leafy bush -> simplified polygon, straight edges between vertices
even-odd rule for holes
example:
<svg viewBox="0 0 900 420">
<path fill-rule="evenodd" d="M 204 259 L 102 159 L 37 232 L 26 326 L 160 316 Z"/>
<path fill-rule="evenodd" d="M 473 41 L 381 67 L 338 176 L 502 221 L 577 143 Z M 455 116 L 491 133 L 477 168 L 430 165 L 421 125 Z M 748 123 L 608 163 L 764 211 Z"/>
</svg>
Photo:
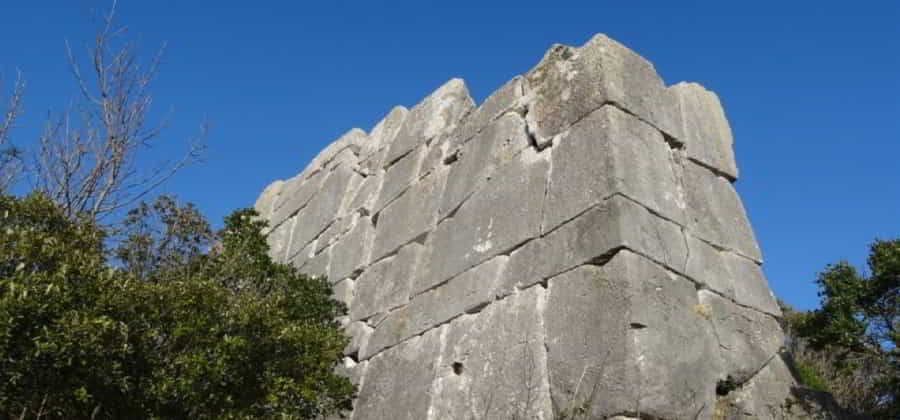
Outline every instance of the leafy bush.
<svg viewBox="0 0 900 420">
<path fill-rule="evenodd" d="M 347 341 L 335 319 L 345 313 L 344 305 L 330 298 L 331 289 L 325 280 L 306 277 L 290 266 L 273 263 L 268 256 L 263 224 L 252 210 L 240 210 L 227 217 L 224 230 L 218 236 L 211 234 L 205 220 L 190 206 L 178 208 L 170 198 L 136 208 L 129 216 L 125 237 L 113 254 L 105 248 L 106 234 L 89 220 L 74 222 L 67 220 L 60 208 L 39 194 L 22 198 L 0 197 L 0 418 L 316 418 L 349 407 L 354 390 L 348 380 L 333 374 Z M 122 262 L 113 265 L 105 255 L 114 254 Z M 204 252 L 215 241 L 214 252 Z"/>
</svg>

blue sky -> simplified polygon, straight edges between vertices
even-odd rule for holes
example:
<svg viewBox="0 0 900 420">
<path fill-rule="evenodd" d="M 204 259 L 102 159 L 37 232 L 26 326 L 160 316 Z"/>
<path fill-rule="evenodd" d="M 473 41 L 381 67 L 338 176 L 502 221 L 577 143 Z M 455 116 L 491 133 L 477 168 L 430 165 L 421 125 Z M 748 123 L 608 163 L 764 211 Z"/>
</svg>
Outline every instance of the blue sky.
<svg viewBox="0 0 900 420">
<path fill-rule="evenodd" d="M 696 81 L 719 93 L 734 132 L 741 179 L 736 184 L 762 247 L 768 280 L 778 296 L 804 309 L 817 303 L 813 278 L 826 264 L 844 258 L 862 265 L 871 239 L 900 236 L 900 2 L 892 1 L 631 1 L 538 2 L 520 1 L 320 1 L 213 1 L 121 1 L 120 19 L 148 52 L 166 40 L 170 46 L 155 88 L 155 115 L 171 110 L 174 116 L 165 135 L 171 145 L 154 150 L 161 155 L 174 153 L 205 117 L 212 123 L 207 161 L 182 173 L 163 189 L 195 203 L 215 222 L 234 208 L 251 205 L 267 183 L 296 174 L 324 146 L 351 127 L 371 128 L 394 104 L 411 106 L 450 77 L 463 77 L 477 102 L 514 75 L 527 71 L 553 42 L 579 45 L 598 32 L 606 33 L 652 61 L 666 82 Z M 13 139 L 25 147 L 39 130 L 48 111 L 62 109 L 75 92 L 64 61 L 64 39 L 80 47 L 90 39 L 90 7 L 105 5 L 104 1 L 3 1 L 0 31 L 0 71 L 7 89 L 17 68 L 28 82 L 24 115 Z"/>
</svg>

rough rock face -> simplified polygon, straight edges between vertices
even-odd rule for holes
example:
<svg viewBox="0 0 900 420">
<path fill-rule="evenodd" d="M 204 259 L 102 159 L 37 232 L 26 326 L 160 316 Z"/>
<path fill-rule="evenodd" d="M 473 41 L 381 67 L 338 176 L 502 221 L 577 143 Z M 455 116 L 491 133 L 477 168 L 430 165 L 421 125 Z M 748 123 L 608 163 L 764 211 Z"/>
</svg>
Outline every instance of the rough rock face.
<svg viewBox="0 0 900 420">
<path fill-rule="evenodd" d="M 395 108 L 369 134 L 355 128 L 331 144 L 298 176 L 268 186 L 255 206 L 269 222 L 272 256 L 314 275 L 326 275 L 334 285 L 336 297 L 349 305 L 345 331 L 353 337 L 341 370 L 360 385 L 352 419 L 535 419 L 578 418 L 623 419 L 796 418 L 808 415 L 793 399 L 794 380 L 780 356 L 783 336 L 777 322 L 780 312 L 760 269 L 762 256 L 733 183 L 738 176 L 729 125 L 716 95 L 693 82 L 666 87 L 649 61 L 600 34 L 581 47 L 553 46 L 535 68 L 507 83 L 476 108 L 462 80 L 451 80 L 411 109 Z"/>
</svg>

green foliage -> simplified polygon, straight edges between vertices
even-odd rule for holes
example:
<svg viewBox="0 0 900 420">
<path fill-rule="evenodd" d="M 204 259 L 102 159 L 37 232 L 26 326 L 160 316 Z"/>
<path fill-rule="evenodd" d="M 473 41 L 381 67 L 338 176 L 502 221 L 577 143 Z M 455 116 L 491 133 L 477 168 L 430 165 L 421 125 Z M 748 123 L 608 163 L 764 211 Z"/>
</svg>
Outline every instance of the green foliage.
<svg viewBox="0 0 900 420">
<path fill-rule="evenodd" d="M 795 313 L 786 318 L 798 335 L 808 342 L 812 350 L 820 352 L 818 358 L 829 362 L 828 370 L 835 372 L 833 381 L 849 384 L 847 394 L 854 394 L 854 405 L 876 418 L 900 418 L 900 308 L 900 239 L 875 241 L 870 247 L 868 262 L 869 276 L 863 275 L 847 262 L 828 265 L 817 278 L 821 307 L 809 313 Z M 860 388 L 866 390 L 865 395 L 859 395 Z"/>
<path fill-rule="evenodd" d="M 114 266 L 105 260 L 104 233 L 89 221 L 69 222 L 57 206 L 37 194 L 20 199 L 0 196 L 0 418 L 315 418 L 348 407 L 354 390 L 349 381 L 332 373 L 347 342 L 335 319 L 347 310 L 331 298 L 328 282 L 301 275 L 292 267 L 271 262 L 261 229 L 264 225 L 251 210 L 240 210 L 229 216 L 214 253 L 204 251 L 214 239 L 204 219 L 190 206 L 179 207 L 168 197 L 130 213 L 126 235 L 113 253 L 122 263 Z"/>
<path fill-rule="evenodd" d="M 825 381 L 821 376 L 816 368 L 812 364 L 800 361 L 796 362 L 796 366 L 801 384 L 807 388 L 818 391 L 829 392 L 829 389 Z"/>
</svg>

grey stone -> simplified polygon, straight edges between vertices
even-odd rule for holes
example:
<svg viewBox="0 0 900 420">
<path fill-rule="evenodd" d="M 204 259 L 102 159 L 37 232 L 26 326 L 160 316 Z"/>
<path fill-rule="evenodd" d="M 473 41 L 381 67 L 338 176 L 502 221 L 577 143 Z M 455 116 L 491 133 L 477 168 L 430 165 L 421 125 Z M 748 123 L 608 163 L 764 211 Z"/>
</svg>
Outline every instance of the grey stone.
<svg viewBox="0 0 900 420">
<path fill-rule="evenodd" d="M 396 251 L 403 245 L 432 230 L 436 221 L 437 205 L 447 177 L 447 170 L 432 173 L 416 182 L 404 193 L 386 207 L 378 214 L 375 238 L 372 259 L 376 261 Z"/>
<path fill-rule="evenodd" d="M 363 359 L 367 358 L 410 337 L 431 329 L 465 313 L 475 311 L 491 302 L 494 298 L 497 284 L 507 257 L 500 256 L 459 275 L 445 284 L 414 297 L 408 305 L 390 312 L 387 317 L 375 330 Z"/>
<path fill-rule="evenodd" d="M 274 209 L 275 202 L 284 187 L 285 182 L 281 180 L 277 180 L 267 186 L 260 195 L 254 205 L 254 208 L 263 219 L 269 219 Z"/>
<path fill-rule="evenodd" d="M 452 148 L 457 148 L 471 139 L 478 133 L 493 123 L 493 121 L 508 113 L 523 114 L 527 105 L 527 81 L 521 76 L 516 76 L 494 92 L 476 109 L 464 119 L 462 123 L 452 135 Z"/>
<path fill-rule="evenodd" d="M 334 247 L 329 247 L 321 252 L 311 257 L 308 257 L 306 262 L 302 265 L 298 267 L 299 271 L 307 275 L 315 277 L 322 277 L 329 278 L 329 267 L 331 259 L 331 252 Z"/>
<path fill-rule="evenodd" d="M 727 377 L 738 383 L 743 383 L 751 378 L 776 355 L 784 343 L 784 337 L 777 320 L 773 317 L 751 309 L 741 307 L 707 290 L 700 290 L 698 294 L 702 313 L 709 318 L 715 332 L 719 345 L 721 358 L 724 364 L 723 379 Z"/>
<path fill-rule="evenodd" d="M 498 169 L 487 183 L 467 200 L 452 217 L 443 221 L 429 238 L 422 267 L 413 291 L 417 293 L 434 286 L 473 266 L 494 256 L 508 252 L 514 247 L 539 234 L 540 226 L 540 209 L 544 194 L 549 162 L 529 148 L 508 164 Z"/>
<path fill-rule="evenodd" d="M 351 338 L 350 342 L 343 352 L 346 355 L 357 356 L 364 351 L 368 341 L 372 333 L 373 329 L 363 322 L 359 321 L 355 321 L 349 323 L 345 328 L 345 333 Z"/>
<path fill-rule="evenodd" d="M 344 165 L 336 168 L 326 176 L 320 190 L 310 202 L 297 213 L 298 217 L 292 237 L 289 257 L 304 247 L 326 229 L 338 216 L 346 198 L 345 193 L 353 178 L 360 176 Z"/>
<path fill-rule="evenodd" d="M 376 213 L 402 193 L 418 178 L 419 170 L 426 152 L 425 145 L 421 145 L 392 165 L 386 169 L 382 186 L 377 200 L 373 208 L 373 213 Z"/>
<path fill-rule="evenodd" d="M 462 79 L 452 79 L 443 85 L 425 99 L 410 110 L 390 147 L 383 166 L 389 166 L 419 145 L 427 142 L 444 132 L 452 131 L 459 122 L 460 118 L 472 110 L 475 106 Z"/>
<path fill-rule="evenodd" d="M 574 123 L 605 104 L 613 103 L 653 125 L 670 136 L 677 139 L 682 137 L 673 98 L 666 91 L 652 64 L 625 47 L 603 35 L 597 35 L 580 48 L 555 46 L 548 51 L 541 62 L 526 75 L 533 95 L 526 118 L 538 142 L 545 143 Z"/>
<path fill-rule="evenodd" d="M 280 193 L 273 204 L 272 216 L 270 218 L 270 226 L 276 226 L 307 205 L 312 198 L 319 190 L 322 181 L 325 177 L 324 173 L 320 172 L 308 179 L 297 176 L 287 181 L 282 188 Z"/>
<path fill-rule="evenodd" d="M 647 256 L 670 267 L 682 267 L 687 256 L 687 251 L 681 231 L 677 225 L 654 216 L 641 206 L 626 198 L 617 195 L 612 197 L 543 237 L 529 242 L 510 254 L 510 261 L 501 286 L 501 294 L 509 293 L 516 288 L 525 288 L 579 265 L 592 262 L 602 263 L 611 253 L 624 247 Z"/>
<path fill-rule="evenodd" d="M 408 302 L 410 297 L 410 291 L 413 280 L 415 267 L 422 248 L 421 244 L 413 242 L 404 246 L 395 257 L 389 257 L 368 267 L 358 278 L 357 301 L 350 311 L 350 317 L 355 320 L 366 319 L 379 313 L 385 313 Z"/>
<path fill-rule="evenodd" d="M 492 304 L 477 314 L 463 316 L 449 324 L 444 352 L 437 370 L 431 407 L 432 419 L 554 419 L 549 396 L 549 384 L 546 372 L 546 354 L 543 346 L 544 336 L 541 312 L 544 306 L 544 289 L 535 287 Z"/>
<path fill-rule="evenodd" d="M 404 107 L 400 106 L 395 106 L 369 133 L 368 140 L 364 145 L 359 155 L 364 158 L 373 155 L 376 151 L 385 150 L 385 155 L 387 148 L 393 141 L 403 122 L 408 114 L 408 110 Z M 377 164 L 380 168 L 381 161 Z"/>
<path fill-rule="evenodd" d="M 318 241 L 313 241 L 290 258 L 285 260 L 285 262 L 289 263 L 295 267 L 299 268 L 302 267 L 311 259 L 316 255 L 316 242 Z"/>
<path fill-rule="evenodd" d="M 361 180 L 360 184 L 349 203 L 347 208 L 349 212 L 355 212 L 367 215 L 374 213 L 374 207 L 375 201 L 380 193 L 381 186 L 384 179 L 384 171 L 381 171 L 377 174 L 368 176 Z"/>
<path fill-rule="evenodd" d="M 327 168 L 337 166 L 337 161 L 341 161 L 348 158 L 347 153 L 354 157 L 358 156 L 362 145 L 366 143 L 367 135 L 364 131 L 358 128 L 353 128 L 342 135 L 323 149 L 312 161 L 301 174 L 301 178 L 307 178 Z M 355 158 L 350 159 L 355 161 Z"/>
<path fill-rule="evenodd" d="M 444 328 L 439 328 L 409 340 L 378 355 L 369 362 L 366 376 L 360 389 L 354 416 L 355 420 L 409 419 L 418 420 L 427 418 L 431 399 L 431 391 L 437 367 L 441 365 L 440 357 L 434 357 L 442 352 L 442 337 L 445 332 Z"/>
<path fill-rule="evenodd" d="M 714 404 L 718 371 L 714 338 L 706 320 L 695 311 L 697 299 L 692 282 L 669 273 L 661 267 L 636 254 L 623 249 L 604 267 L 582 266 L 550 279 L 545 320 L 548 373 L 553 401 L 558 413 L 574 414 L 585 409 L 585 418 L 603 418 L 623 413 L 641 413 L 648 418 L 707 418 Z"/>
<path fill-rule="evenodd" d="M 368 216 L 359 219 L 353 227 L 342 237 L 336 242 L 332 251 L 332 255 L 329 274 L 333 281 L 338 281 L 347 277 L 353 276 L 368 265 L 371 253 L 371 249 L 374 232 L 374 228 Z"/>
<path fill-rule="evenodd" d="M 683 211 L 684 203 L 678 193 L 677 182 L 669 147 L 656 129 L 613 106 L 607 105 L 587 115 L 559 136 L 558 144 L 554 145 L 552 170 L 544 213 L 543 230 L 548 231 L 606 199 L 614 193 L 622 193 L 658 213 L 680 224 L 684 223 Z"/>
<path fill-rule="evenodd" d="M 724 248 L 730 249 L 758 262 L 762 261 L 761 254 L 740 199 L 730 181 L 688 160 L 684 165 L 684 185 L 687 208 L 686 212 L 689 230 L 698 237 Z"/>
<path fill-rule="evenodd" d="M 738 170 L 734 158 L 732 133 L 717 95 L 698 84 L 681 82 L 669 88 L 669 93 L 674 96 L 681 115 L 683 137 L 681 138 L 689 157 L 715 169 L 726 175 L 733 181 L 738 177 Z"/>
<path fill-rule="evenodd" d="M 354 279 L 346 279 L 341 281 L 340 281 L 333 285 L 333 298 L 345 304 L 348 308 L 352 307 L 355 290 Z"/>
<path fill-rule="evenodd" d="M 453 181 L 447 184 L 441 199 L 441 203 L 439 207 L 439 217 L 442 218 L 458 208 L 475 190 L 489 180 L 498 167 L 511 163 L 518 154 L 529 146 L 524 120 L 516 114 L 507 114 L 494 122 L 473 138 L 454 154 L 456 161 L 452 164 L 449 176 Z"/>
</svg>

